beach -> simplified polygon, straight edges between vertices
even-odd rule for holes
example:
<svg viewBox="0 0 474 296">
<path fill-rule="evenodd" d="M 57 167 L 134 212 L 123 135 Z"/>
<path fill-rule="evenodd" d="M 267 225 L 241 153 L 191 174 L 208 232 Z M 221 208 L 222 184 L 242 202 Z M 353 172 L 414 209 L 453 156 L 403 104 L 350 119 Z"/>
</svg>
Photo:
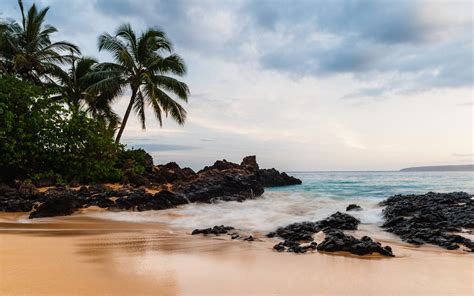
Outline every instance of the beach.
<svg viewBox="0 0 474 296">
<path fill-rule="evenodd" d="M 278 253 L 271 249 L 275 241 L 255 232 L 256 241 L 232 241 L 229 236 L 192 236 L 189 229 L 172 227 L 165 223 L 127 222 L 93 218 L 86 214 L 26 221 L 26 215 L 21 213 L 11 214 L 4 213 L 0 218 L 0 291 L 1 295 L 472 295 L 474 288 L 474 259 L 471 254 L 461 251 L 449 251 L 433 246 L 416 247 L 402 243 L 391 234 L 375 231 L 370 225 L 352 233 L 357 236 L 370 233 L 374 239 L 391 245 L 396 257 L 367 256 L 361 257 L 339 253 L 328 254 L 315 252 L 306 254 Z"/>
</svg>

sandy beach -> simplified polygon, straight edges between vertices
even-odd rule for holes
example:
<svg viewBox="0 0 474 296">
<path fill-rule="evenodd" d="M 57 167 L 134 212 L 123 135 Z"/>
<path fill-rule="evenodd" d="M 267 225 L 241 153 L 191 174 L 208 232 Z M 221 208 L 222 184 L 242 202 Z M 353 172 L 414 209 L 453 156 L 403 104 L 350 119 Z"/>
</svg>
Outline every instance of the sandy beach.
<svg viewBox="0 0 474 296">
<path fill-rule="evenodd" d="M 261 237 L 254 242 L 232 241 L 228 236 L 214 237 L 191 236 L 189 230 L 172 228 L 161 223 L 136 223 L 101 220 L 81 215 L 43 219 L 27 223 L 22 214 L 2 214 L 0 226 L 0 295 L 7 295 L 472 295 L 474 291 L 474 259 L 471 254 L 460 251 L 449 252 L 434 246 L 413 247 L 399 242 L 388 233 L 370 233 L 374 238 L 391 245 L 397 257 L 393 258 L 347 256 L 342 254 L 329 254 L 313 253 L 301 255 L 286 253 L 278 253 L 272 250 L 273 240 Z M 373 230 L 362 227 L 355 235 L 362 235 Z"/>
</svg>

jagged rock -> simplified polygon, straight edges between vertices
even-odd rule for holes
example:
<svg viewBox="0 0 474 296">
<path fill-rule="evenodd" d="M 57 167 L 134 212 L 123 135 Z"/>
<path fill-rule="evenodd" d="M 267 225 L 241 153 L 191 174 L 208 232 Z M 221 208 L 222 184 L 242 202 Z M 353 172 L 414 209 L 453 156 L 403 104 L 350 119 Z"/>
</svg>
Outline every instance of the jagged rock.
<svg viewBox="0 0 474 296">
<path fill-rule="evenodd" d="M 278 228 L 275 232 L 268 233 L 267 237 L 273 237 L 278 236 L 285 240 L 277 244 L 273 248 L 279 252 L 285 251 L 297 253 L 304 253 L 310 250 L 315 250 L 331 252 L 336 251 L 345 251 L 360 255 L 372 254 L 376 252 L 386 256 L 393 256 L 390 247 L 381 247 L 380 243 L 374 242 L 368 237 L 363 237 L 362 240 L 358 240 L 351 236 L 346 235 L 340 230 L 355 230 L 360 222 L 359 220 L 345 213 L 337 212 L 322 220 L 315 222 L 304 222 L 294 223 L 287 226 Z M 318 245 L 314 240 L 313 235 L 321 231 L 324 232 L 326 236 L 323 242 Z"/>
<path fill-rule="evenodd" d="M 218 160 L 211 166 L 206 166 L 205 168 L 198 172 L 198 174 L 204 172 L 212 170 L 223 171 L 221 170 L 236 169 L 241 169 L 241 166 L 235 163 L 229 162 L 228 161 L 224 159 L 225 160 Z"/>
<path fill-rule="evenodd" d="M 142 175 L 138 174 L 127 174 L 124 179 L 123 183 L 128 184 L 128 183 L 134 186 L 138 187 L 142 186 L 146 186 L 150 184 L 150 180 Z"/>
<path fill-rule="evenodd" d="M 353 204 L 351 204 L 346 207 L 346 211 L 359 211 L 363 209 L 358 205 L 354 204 Z"/>
<path fill-rule="evenodd" d="M 212 169 L 200 172 L 197 177 L 189 181 L 176 184 L 174 189 L 174 193 L 184 196 L 191 202 L 202 202 L 209 203 L 221 200 L 234 200 L 241 201 L 259 196 L 263 194 L 264 190 L 254 173 L 245 170 L 237 169 L 230 169 L 221 171 Z"/>
<path fill-rule="evenodd" d="M 191 234 L 193 235 L 200 234 L 204 234 L 206 235 L 213 234 L 217 236 L 218 236 L 221 234 L 226 234 L 230 231 L 235 229 L 234 227 L 221 225 L 219 226 L 215 225 L 217 226 L 212 227 L 212 228 L 198 229 L 193 230 Z"/>
<path fill-rule="evenodd" d="M 317 247 L 318 251 L 330 252 L 343 251 L 358 255 L 367 255 L 375 253 L 385 256 L 393 256 L 392 249 L 388 246 L 383 247 L 380 243 L 374 241 L 369 237 L 365 236 L 360 239 L 356 239 L 355 237 L 345 234 L 340 230 L 332 229 L 327 232 L 324 240 Z"/>
<path fill-rule="evenodd" d="M 0 211 L 9 212 L 27 212 L 31 211 L 36 201 L 40 199 L 40 195 L 39 197 L 36 193 L 31 190 L 23 190 L 23 193 L 21 193 L 15 188 L 9 186 L 5 184 L 0 184 Z M 33 193 L 29 194 L 30 191 Z"/>
<path fill-rule="evenodd" d="M 178 164 L 174 162 L 171 162 L 164 165 L 159 165 L 154 167 L 151 174 L 146 175 L 153 183 L 157 184 L 174 183 L 172 182 L 187 180 L 192 178 L 195 176 L 195 172 L 189 168 L 185 168 L 181 169 Z"/>
<path fill-rule="evenodd" d="M 334 229 L 349 230 L 356 230 L 358 225 L 360 222 L 359 220 L 352 216 L 344 213 L 338 212 L 336 212 L 327 218 L 322 220 L 318 222 L 318 224 L 321 229 L 326 228 Z"/>
<path fill-rule="evenodd" d="M 248 156 L 244 157 L 243 161 L 242 161 L 240 166 L 244 169 L 247 169 L 253 171 L 257 171 L 259 170 L 259 166 L 256 160 L 256 156 L 254 155 L 250 156 Z"/>
<path fill-rule="evenodd" d="M 271 169 L 259 169 L 258 172 L 258 176 L 259 180 L 265 188 L 266 187 L 274 187 L 278 186 L 297 185 L 302 184 L 302 181 L 292 176 L 287 175 L 285 172 L 280 173 L 280 172 L 273 168 Z"/>
<path fill-rule="evenodd" d="M 37 218 L 58 216 L 62 216 L 71 215 L 76 210 L 82 206 L 82 202 L 78 199 L 76 195 L 72 194 L 71 191 L 64 190 L 53 191 L 47 192 L 48 198 L 34 211 L 29 215 L 29 219 Z"/>
<path fill-rule="evenodd" d="M 472 196 L 464 192 L 442 193 L 430 193 L 419 195 L 395 195 L 382 202 L 381 205 L 387 207 L 382 211 L 386 221 L 382 226 L 387 231 L 395 234 L 401 237 L 405 241 L 412 244 L 419 245 L 426 243 L 437 245 L 450 250 L 459 248 L 459 243 L 474 252 L 474 243 L 469 239 L 453 234 L 456 232 L 462 232 L 464 228 L 474 228 L 474 201 Z"/>
</svg>

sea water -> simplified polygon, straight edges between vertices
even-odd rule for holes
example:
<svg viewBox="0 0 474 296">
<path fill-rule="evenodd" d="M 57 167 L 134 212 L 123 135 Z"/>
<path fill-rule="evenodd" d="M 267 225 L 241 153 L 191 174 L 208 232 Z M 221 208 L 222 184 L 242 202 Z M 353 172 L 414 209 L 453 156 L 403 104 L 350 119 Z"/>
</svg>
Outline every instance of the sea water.
<svg viewBox="0 0 474 296">
<path fill-rule="evenodd" d="M 362 211 L 352 211 L 350 214 L 360 219 L 362 223 L 379 225 L 383 222 L 381 213 L 382 207 L 378 204 L 386 198 L 398 194 L 422 194 L 430 191 L 441 192 L 464 191 L 474 195 L 474 172 L 290 172 L 289 174 L 301 179 L 304 183 L 300 185 L 271 188 L 266 188 L 262 197 L 242 202 L 222 202 L 214 204 L 187 204 L 174 209 L 162 211 L 103 213 L 96 216 L 108 219 L 143 222 L 156 222 L 167 223 L 173 226 L 191 229 L 209 227 L 223 224 L 250 231 L 271 231 L 278 227 L 295 222 L 320 220 L 337 211 L 344 211 L 348 204 L 355 203 L 362 207 Z"/>
</svg>

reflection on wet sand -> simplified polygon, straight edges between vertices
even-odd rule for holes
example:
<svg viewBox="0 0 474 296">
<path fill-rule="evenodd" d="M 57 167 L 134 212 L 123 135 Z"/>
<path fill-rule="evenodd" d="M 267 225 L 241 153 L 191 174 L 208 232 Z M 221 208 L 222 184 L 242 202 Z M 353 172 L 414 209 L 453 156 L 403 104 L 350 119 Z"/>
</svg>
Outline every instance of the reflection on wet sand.
<svg viewBox="0 0 474 296">
<path fill-rule="evenodd" d="M 448 295 L 472 295 L 474 265 L 473 256 L 462 252 L 449 253 L 437 247 L 414 248 L 391 242 L 397 258 L 370 259 L 364 260 L 351 256 L 337 256 L 319 253 L 300 255 L 272 252 L 271 247 L 274 242 L 270 240 L 250 242 L 230 240 L 227 236 L 217 237 L 190 236 L 188 231 L 170 228 L 162 224 L 116 222 L 76 216 L 42 220 L 34 223 L 17 223 L 18 217 L 0 222 L 0 295 L 7 295 L 333 295 Z M 381 234 L 381 239 L 390 241 L 391 235 Z M 361 234 L 372 230 L 362 228 Z"/>
</svg>

